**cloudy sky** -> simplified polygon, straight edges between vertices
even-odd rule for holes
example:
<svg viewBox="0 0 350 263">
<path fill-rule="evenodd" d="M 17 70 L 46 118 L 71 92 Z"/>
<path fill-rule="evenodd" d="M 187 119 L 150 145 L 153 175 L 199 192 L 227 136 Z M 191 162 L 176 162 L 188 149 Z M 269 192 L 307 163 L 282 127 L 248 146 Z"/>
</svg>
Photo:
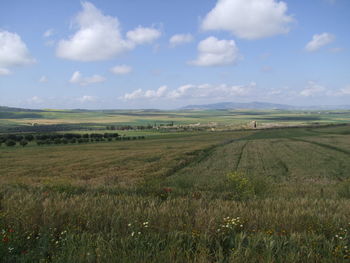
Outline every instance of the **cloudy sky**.
<svg viewBox="0 0 350 263">
<path fill-rule="evenodd" d="M 344 0 L 196 0 L 179 0 L 175 1 L 149 0 L 78 1 L 74 0 L 0 0 L 0 105 L 34 108 L 86 108 L 91 109 L 150 108 L 171 109 L 190 104 L 204 104 L 230 101 L 235 102 L 261 101 L 297 105 L 330 105 L 350 104 L 350 0 Z"/>
</svg>

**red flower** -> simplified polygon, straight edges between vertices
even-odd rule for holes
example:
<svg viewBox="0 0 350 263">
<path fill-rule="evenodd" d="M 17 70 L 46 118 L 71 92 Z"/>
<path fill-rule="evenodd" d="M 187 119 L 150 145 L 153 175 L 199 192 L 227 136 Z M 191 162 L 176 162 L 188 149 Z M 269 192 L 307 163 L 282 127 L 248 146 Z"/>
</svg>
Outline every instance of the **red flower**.
<svg viewBox="0 0 350 263">
<path fill-rule="evenodd" d="M 168 188 L 163 188 L 163 191 L 166 193 L 171 193 L 172 191 L 172 189 L 167 187 Z"/>
<path fill-rule="evenodd" d="M 6 236 L 1 240 L 5 243 L 9 241 L 9 238 Z"/>
<path fill-rule="evenodd" d="M 15 230 L 11 228 L 7 230 L 9 231 L 7 232 L 11 233 L 15 232 Z"/>
</svg>

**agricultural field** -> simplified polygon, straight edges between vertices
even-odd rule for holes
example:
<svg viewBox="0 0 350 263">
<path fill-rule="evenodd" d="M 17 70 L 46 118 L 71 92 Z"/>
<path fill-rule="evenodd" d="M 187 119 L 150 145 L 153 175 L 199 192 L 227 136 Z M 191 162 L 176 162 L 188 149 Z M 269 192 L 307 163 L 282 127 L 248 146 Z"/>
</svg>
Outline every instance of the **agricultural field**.
<svg viewBox="0 0 350 263">
<path fill-rule="evenodd" d="M 276 110 L 189 110 L 170 111 L 150 110 L 97 110 L 93 111 L 85 110 L 27 110 L 12 108 L 0 108 L 0 132 L 29 131 L 40 131 L 39 128 L 51 127 L 53 131 L 105 129 L 107 125 L 122 126 L 130 125 L 134 127 L 141 126 L 160 127 L 164 126 L 172 129 L 181 127 L 194 128 L 213 128 L 221 130 L 251 128 L 251 121 L 257 121 L 258 127 L 265 128 L 280 126 L 295 126 L 316 124 L 336 124 L 350 121 L 350 111 L 298 111 Z"/>
<path fill-rule="evenodd" d="M 108 140 L 89 143 L 38 145 L 32 142 L 25 146 L 0 146 L 0 253 L 2 262 L 349 262 L 350 255 L 350 125 L 330 125 L 322 127 L 308 127 L 214 131 L 160 132 L 152 131 L 124 131 L 139 134 L 146 132 L 145 140 Z"/>
</svg>

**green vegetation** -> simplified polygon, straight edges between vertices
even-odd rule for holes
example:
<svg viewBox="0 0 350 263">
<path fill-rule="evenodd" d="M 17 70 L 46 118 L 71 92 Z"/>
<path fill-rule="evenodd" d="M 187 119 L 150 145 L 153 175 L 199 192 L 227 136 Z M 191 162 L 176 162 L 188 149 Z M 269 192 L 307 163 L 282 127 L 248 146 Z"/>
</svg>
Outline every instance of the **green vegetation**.
<svg viewBox="0 0 350 263">
<path fill-rule="evenodd" d="M 295 126 L 315 124 L 338 124 L 350 121 L 350 111 L 297 111 L 275 110 L 259 110 L 255 111 L 239 110 L 203 110 L 199 111 L 193 110 L 171 111 L 143 110 L 99 110 L 95 111 L 81 110 L 29 110 L 6 108 L 0 108 L 0 132 L 50 132 L 80 130 L 87 130 L 102 129 L 115 126 L 118 130 L 122 127 L 132 126 L 133 128 L 142 127 L 149 129 L 152 127 L 164 128 L 164 126 L 171 128 L 178 128 L 203 129 L 207 128 L 226 129 L 240 129 L 250 127 L 250 121 L 258 121 L 258 127 L 285 126 Z"/>
<path fill-rule="evenodd" d="M 29 142 L 24 148 L 19 144 L 13 147 L 6 147 L 7 139 L 0 147 L 0 253 L 2 262 L 350 262 L 350 125 L 226 131 L 194 131 L 126 130 L 118 133 L 146 135 L 146 140 L 106 140 L 93 143 L 75 144 L 36 145 L 35 141 L 38 134 L 17 134 L 20 143 Z M 84 134 L 93 134 L 94 130 L 75 133 L 83 138 Z M 115 133 L 114 129 L 108 128 L 108 132 Z M 261 118 L 270 114 L 260 114 Z"/>
</svg>

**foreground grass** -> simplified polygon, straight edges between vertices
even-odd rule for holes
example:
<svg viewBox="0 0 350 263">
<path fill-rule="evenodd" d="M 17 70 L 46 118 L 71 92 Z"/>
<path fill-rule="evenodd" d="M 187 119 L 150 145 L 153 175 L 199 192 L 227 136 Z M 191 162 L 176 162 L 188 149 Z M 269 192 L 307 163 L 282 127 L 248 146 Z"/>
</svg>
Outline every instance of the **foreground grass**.
<svg viewBox="0 0 350 263">
<path fill-rule="evenodd" d="M 344 231 L 349 231 L 350 205 L 349 200 L 318 200 L 305 198 L 252 200 L 241 202 L 207 198 L 205 194 L 177 197 L 170 196 L 165 200 L 152 196 L 117 194 L 116 195 L 91 193 L 75 194 L 41 191 L 31 189 L 7 188 L 3 196 L 1 217 L 2 239 L 0 250 L 6 262 L 229 262 L 346 262 L 348 258 L 349 234 Z"/>
<path fill-rule="evenodd" d="M 4 147 L 0 148 L 0 262 L 341 262 L 349 262 L 350 232 L 350 149 L 348 127 L 334 127 L 321 129 L 285 129 L 248 132 L 200 133 L 173 135 L 142 141 L 99 143 L 92 145 L 73 145 L 19 148 L 9 149 Z M 235 176 L 227 177 L 230 172 Z"/>
</svg>

